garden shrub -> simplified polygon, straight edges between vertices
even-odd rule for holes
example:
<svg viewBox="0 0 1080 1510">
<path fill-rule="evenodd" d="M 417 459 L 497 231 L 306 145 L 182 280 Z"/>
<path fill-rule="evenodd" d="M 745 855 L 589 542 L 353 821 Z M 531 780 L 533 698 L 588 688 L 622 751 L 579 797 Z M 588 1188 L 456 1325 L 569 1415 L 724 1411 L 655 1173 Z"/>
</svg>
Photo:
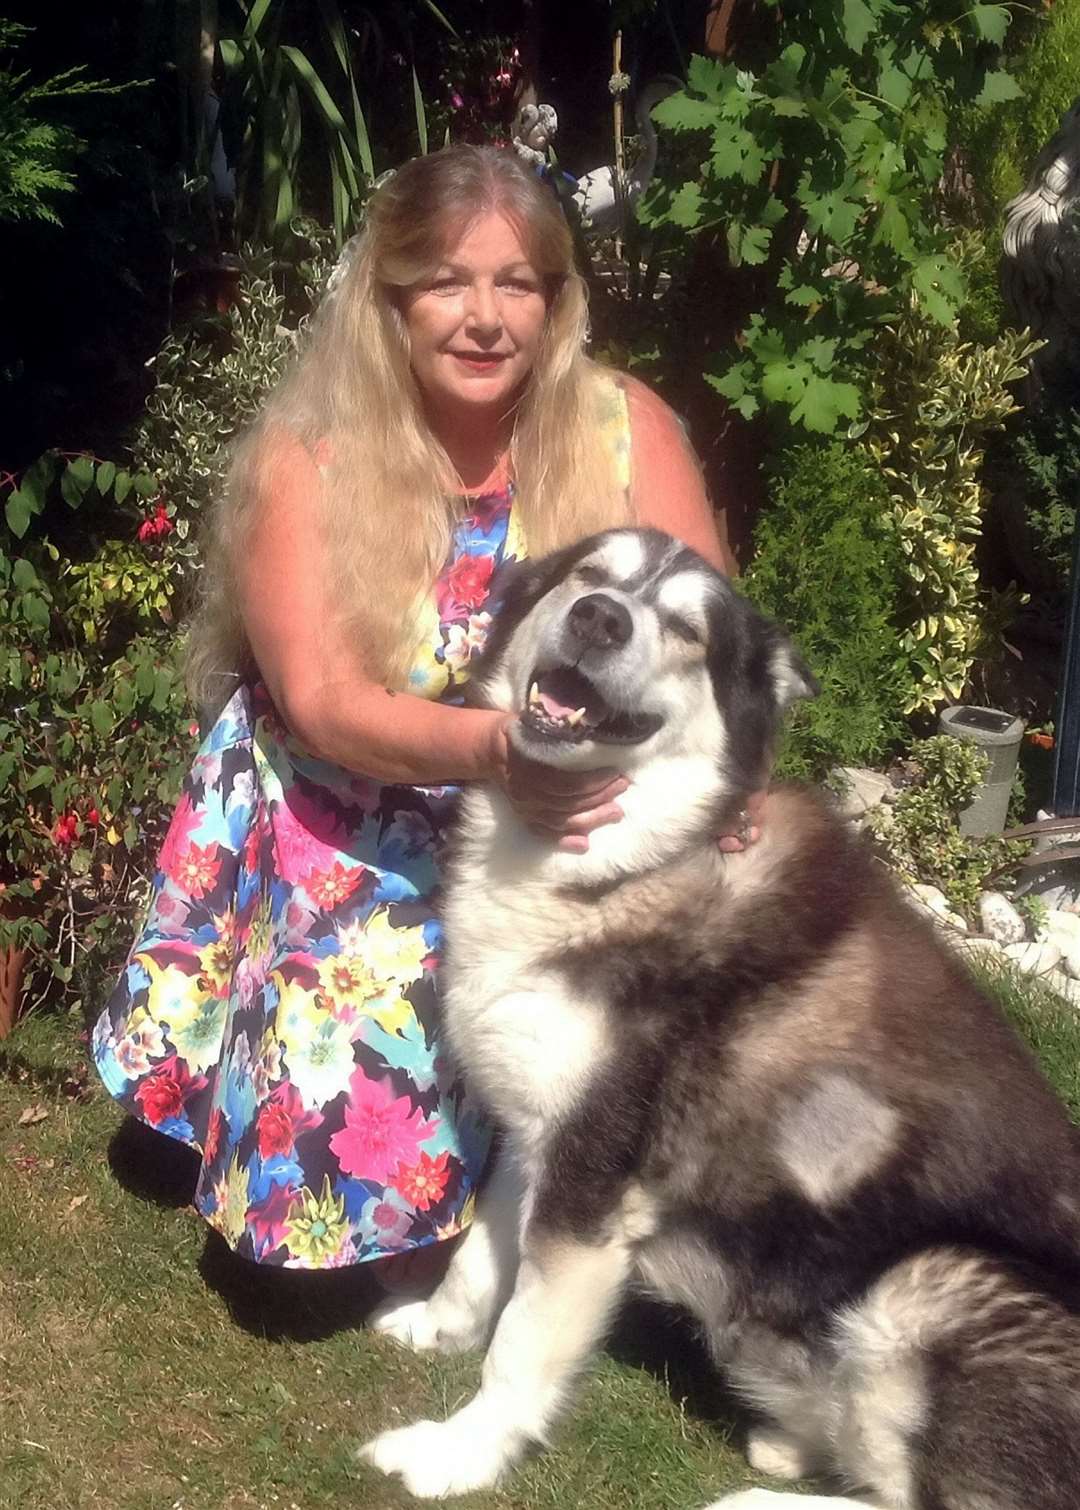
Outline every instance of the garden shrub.
<svg viewBox="0 0 1080 1510">
<path fill-rule="evenodd" d="M 133 437 L 127 465 L 83 455 L 66 459 L 54 452 L 41 457 L 6 494 L 0 538 L 0 949 L 18 941 L 32 944 L 33 991 L 44 991 L 49 974 L 68 985 L 88 955 L 118 958 L 126 949 L 198 731 L 183 688 L 179 621 L 190 602 L 198 565 L 195 537 L 198 519 L 222 483 L 228 441 L 249 418 L 294 351 L 297 322 L 269 257 L 251 255 L 245 260 L 234 305 L 168 337 L 153 364 L 156 385 Z M 309 308 L 328 266 L 316 242 L 308 241 L 297 281 L 297 308 Z"/>
<path fill-rule="evenodd" d="M 904 711 L 929 710 L 941 702 L 959 700 L 976 657 L 997 649 L 996 640 L 1015 608 L 1016 594 L 983 593 L 974 554 L 982 529 L 985 498 L 980 476 L 987 438 L 1017 407 L 1008 386 L 1023 377 L 1034 345 L 1025 335 L 1009 331 L 988 347 L 961 341 L 956 325 L 943 327 L 912 307 L 901 321 L 879 334 L 866 445 L 889 490 L 905 562 L 903 599 L 900 604 L 901 645 L 912 666 L 912 692 Z"/>
<path fill-rule="evenodd" d="M 806 658 L 822 690 L 814 701 L 800 705 L 793 715 L 778 768 L 782 775 L 814 780 L 837 764 L 863 764 L 880 760 L 901 740 L 906 728 L 900 711 L 910 698 L 909 678 L 898 651 L 894 604 L 901 589 L 904 567 L 886 485 L 864 451 L 838 442 L 793 447 L 779 458 L 769 506 L 755 529 L 753 559 L 745 580 L 746 592 L 761 609 L 785 624 Z"/>
<path fill-rule="evenodd" d="M 992 882 L 996 885 L 1016 867 L 1029 845 L 997 836 L 971 838 L 960 835 L 958 816 L 971 802 L 987 771 L 987 756 L 974 745 L 943 734 L 913 743 L 909 760 L 921 770 L 914 783 L 901 792 L 895 803 L 872 810 L 866 824 L 882 857 L 907 881 L 933 884 L 943 892 L 954 910 L 973 922 L 979 893 Z"/>
<path fill-rule="evenodd" d="M 1021 492 L 1027 551 L 1037 566 L 1038 585 L 1063 594 L 1067 592 L 1071 570 L 1076 509 L 1080 494 L 1080 410 L 1072 406 L 1060 407 L 1045 397 L 1025 411 L 1022 425 L 1008 441 L 1015 470 L 1014 476 Z"/>
</svg>

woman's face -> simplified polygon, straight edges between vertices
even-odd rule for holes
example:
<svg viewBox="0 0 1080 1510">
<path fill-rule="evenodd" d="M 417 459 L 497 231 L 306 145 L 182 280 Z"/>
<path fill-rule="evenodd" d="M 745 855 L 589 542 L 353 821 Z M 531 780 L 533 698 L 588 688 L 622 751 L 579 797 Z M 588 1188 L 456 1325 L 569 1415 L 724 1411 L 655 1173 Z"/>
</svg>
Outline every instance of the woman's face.
<svg viewBox="0 0 1080 1510">
<path fill-rule="evenodd" d="M 515 228 L 500 212 L 489 212 L 473 223 L 431 276 L 403 291 L 401 306 L 410 342 L 411 366 L 435 414 L 448 418 L 505 414 L 536 360 L 547 312 L 543 280 L 532 264 Z"/>
</svg>

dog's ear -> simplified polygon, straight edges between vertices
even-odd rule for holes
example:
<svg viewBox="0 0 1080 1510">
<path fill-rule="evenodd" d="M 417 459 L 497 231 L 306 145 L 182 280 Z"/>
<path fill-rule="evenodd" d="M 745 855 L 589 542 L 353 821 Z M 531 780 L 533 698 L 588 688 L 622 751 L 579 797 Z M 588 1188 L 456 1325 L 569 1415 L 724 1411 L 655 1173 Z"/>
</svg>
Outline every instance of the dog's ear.
<svg viewBox="0 0 1080 1510">
<path fill-rule="evenodd" d="M 817 697 L 820 687 L 801 654 L 786 634 L 774 626 L 774 642 L 769 661 L 769 671 L 779 712 L 784 713 L 795 701 Z"/>
</svg>

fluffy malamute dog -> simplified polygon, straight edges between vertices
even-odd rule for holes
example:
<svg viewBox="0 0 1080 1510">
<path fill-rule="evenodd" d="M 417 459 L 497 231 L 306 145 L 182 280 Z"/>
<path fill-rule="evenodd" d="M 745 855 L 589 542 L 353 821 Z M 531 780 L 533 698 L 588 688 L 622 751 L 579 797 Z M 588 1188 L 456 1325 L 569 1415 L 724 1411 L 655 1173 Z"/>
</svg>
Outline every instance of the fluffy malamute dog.
<svg viewBox="0 0 1080 1510">
<path fill-rule="evenodd" d="M 827 1474 L 861 1498 L 806 1497 L 749 1489 L 718 1502 L 729 1509 L 871 1505 L 901 1510 L 1077 1510 L 1080 1493 L 1080 1138 L 1015 1035 L 852 835 L 814 796 L 780 789 L 771 796 L 762 840 L 741 854 L 721 854 L 714 839 L 762 778 L 784 706 L 812 689 L 793 646 L 695 554 L 655 531 L 613 531 L 524 568 L 508 594 L 480 680 L 488 705 L 522 713 L 514 736 L 530 757 L 565 768 L 615 765 L 631 778 L 622 821 L 593 833 L 587 855 L 563 854 L 523 829 L 498 790 L 470 790 L 447 890 L 446 1026 L 455 1054 L 503 1130 L 503 1153 L 472 1226 L 431 1300 L 389 1303 L 375 1324 L 413 1347 L 457 1349 L 489 1343 L 479 1394 L 445 1423 L 423 1422 L 379 1436 L 363 1455 L 423 1497 L 489 1486 L 535 1442 L 542 1442 L 620 1299 L 636 1283 L 698 1317 L 717 1363 L 761 1418 L 749 1439 L 749 1462 L 771 1475 Z"/>
</svg>

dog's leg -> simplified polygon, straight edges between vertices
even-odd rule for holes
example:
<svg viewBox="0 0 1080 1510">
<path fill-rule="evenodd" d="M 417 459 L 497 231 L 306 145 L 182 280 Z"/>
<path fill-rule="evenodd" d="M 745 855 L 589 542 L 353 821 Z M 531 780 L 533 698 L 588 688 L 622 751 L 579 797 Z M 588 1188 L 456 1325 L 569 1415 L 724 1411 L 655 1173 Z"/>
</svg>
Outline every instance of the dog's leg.
<svg viewBox="0 0 1080 1510">
<path fill-rule="evenodd" d="M 361 1450 L 360 1456 L 388 1474 L 399 1474 L 410 1492 L 420 1497 L 441 1497 L 489 1487 L 535 1442 L 544 1442 L 576 1376 L 596 1344 L 624 1290 L 631 1268 L 630 1247 L 621 1237 L 602 1244 L 547 1236 L 526 1244 L 515 1290 L 499 1321 L 485 1362 L 480 1390 L 471 1402 L 444 1423 L 425 1421 L 381 1435 Z"/>
<path fill-rule="evenodd" d="M 439 1286 L 427 1300 L 392 1296 L 373 1312 L 366 1325 L 414 1349 L 454 1353 L 481 1347 L 488 1338 L 497 1315 L 512 1290 L 517 1264 L 524 1183 L 516 1163 L 505 1150 L 498 1156 L 494 1170 L 479 1195 L 474 1220 L 461 1241 Z"/>
</svg>

